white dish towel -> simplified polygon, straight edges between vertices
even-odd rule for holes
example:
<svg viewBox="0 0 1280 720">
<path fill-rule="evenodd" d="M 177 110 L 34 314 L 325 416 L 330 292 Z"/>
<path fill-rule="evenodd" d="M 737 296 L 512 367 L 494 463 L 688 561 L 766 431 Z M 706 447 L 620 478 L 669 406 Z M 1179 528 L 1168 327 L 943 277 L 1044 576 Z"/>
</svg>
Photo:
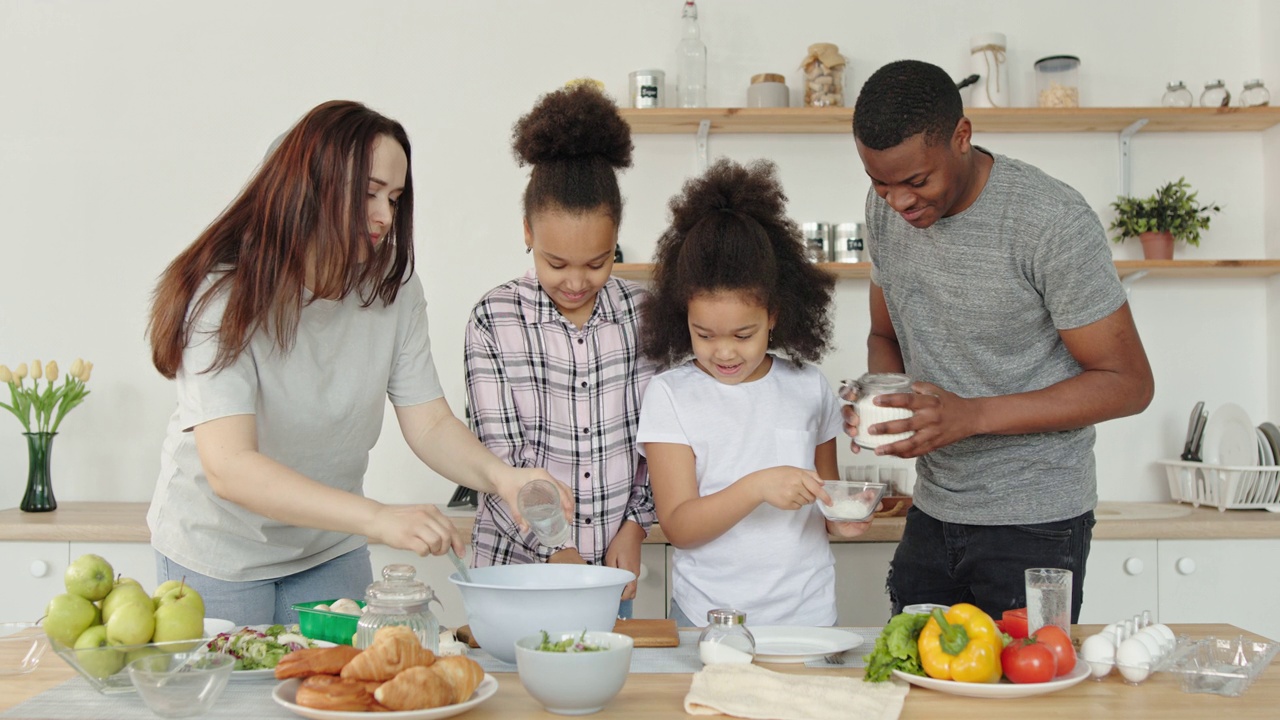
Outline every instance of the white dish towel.
<svg viewBox="0 0 1280 720">
<path fill-rule="evenodd" d="M 755 720 L 848 720 L 853 717 L 862 720 L 897 720 L 909 689 L 907 684 L 896 681 L 868 683 L 859 678 L 777 673 L 752 664 L 712 664 L 694 674 L 692 684 L 683 704 L 690 715 L 709 715 L 722 714 Z"/>
</svg>

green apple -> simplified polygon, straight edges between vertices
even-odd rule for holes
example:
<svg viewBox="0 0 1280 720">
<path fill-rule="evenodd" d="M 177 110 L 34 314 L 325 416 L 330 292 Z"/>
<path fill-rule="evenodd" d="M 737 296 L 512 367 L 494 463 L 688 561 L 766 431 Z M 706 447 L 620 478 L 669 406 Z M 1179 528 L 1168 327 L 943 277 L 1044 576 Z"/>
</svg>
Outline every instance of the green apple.
<svg viewBox="0 0 1280 720">
<path fill-rule="evenodd" d="M 124 653 L 111 647 L 107 627 L 98 625 L 87 629 L 78 637 L 74 644 L 76 651 L 76 661 L 84 671 L 97 678 L 106 678 L 118 672 L 124 665 Z"/>
<path fill-rule="evenodd" d="M 110 563 L 100 556 L 93 554 L 86 554 L 77 559 L 69 565 L 64 575 L 64 583 L 68 593 L 78 595 L 90 601 L 96 601 L 105 598 L 114 586 L 114 572 Z"/>
<path fill-rule="evenodd" d="M 179 587 L 168 591 L 157 601 L 158 606 L 155 612 L 155 642 L 175 640 L 203 638 L 205 609 L 202 597 L 193 589 L 181 584 Z"/>
<path fill-rule="evenodd" d="M 142 601 L 127 602 L 115 608 L 105 625 L 108 639 L 113 645 L 136 645 L 148 643 L 151 639 L 155 628 L 155 622 L 150 598 L 144 597 Z"/>
<path fill-rule="evenodd" d="M 118 588 L 123 585 L 131 584 L 136 586 L 145 592 L 140 582 L 135 579 L 123 576 L 119 576 L 115 582 L 113 588 Z"/>
<path fill-rule="evenodd" d="M 206 612 L 202 597 L 194 589 L 184 585 L 167 592 L 156 601 L 157 610 L 162 607 L 172 603 L 179 603 L 196 608 L 194 611 L 202 620 Z"/>
<path fill-rule="evenodd" d="M 95 623 L 96 607 L 88 600 L 78 595 L 67 593 L 56 595 L 48 604 L 42 624 L 47 636 L 68 647 L 72 647 L 82 633 Z"/>
<path fill-rule="evenodd" d="M 104 624 L 109 622 L 114 613 L 125 604 L 140 602 L 154 608 L 151 599 L 139 585 L 133 584 L 122 584 L 112 590 L 102 602 L 102 617 Z"/>
<path fill-rule="evenodd" d="M 182 580 L 169 580 L 162 583 L 155 589 L 151 595 L 157 609 L 160 604 L 160 599 L 167 593 L 182 586 L 184 582 L 185 578 Z"/>
<path fill-rule="evenodd" d="M 163 656 L 155 663 L 159 663 L 155 669 L 163 670 L 168 663 L 168 659 L 166 654 L 166 650 L 149 645 L 133 650 L 126 652 L 124 659 L 124 664 L 127 665 L 132 662 L 141 658 L 159 655 Z"/>
</svg>

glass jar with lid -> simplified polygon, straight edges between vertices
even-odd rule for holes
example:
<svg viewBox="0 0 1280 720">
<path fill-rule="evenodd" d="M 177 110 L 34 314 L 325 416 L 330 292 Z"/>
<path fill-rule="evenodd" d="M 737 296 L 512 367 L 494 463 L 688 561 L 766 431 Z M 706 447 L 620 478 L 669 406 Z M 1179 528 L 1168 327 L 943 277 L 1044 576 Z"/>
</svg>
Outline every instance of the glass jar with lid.
<svg viewBox="0 0 1280 720">
<path fill-rule="evenodd" d="M 366 648 L 372 643 L 376 631 L 381 627 L 401 625 L 411 628 L 415 633 L 424 647 L 436 653 L 439 645 L 439 622 L 428 606 L 430 602 L 440 603 L 430 587 L 415 579 L 416 569 L 409 564 L 391 564 L 382 569 L 382 581 L 376 581 L 369 586 L 366 592 L 366 607 L 358 622 L 354 645 L 358 649 Z"/>
<path fill-rule="evenodd" d="M 915 432 L 870 435 L 868 431 L 874 425 L 912 417 L 914 412 L 905 408 L 879 406 L 874 403 L 874 398 L 880 395 L 913 393 L 911 377 L 896 373 L 867 373 L 858 379 L 844 382 L 840 397 L 853 397 L 855 409 L 859 416 L 858 433 L 854 440 L 859 446 L 870 449 L 909 438 Z"/>
<path fill-rule="evenodd" d="M 1221 79 L 1215 79 L 1207 82 L 1200 96 L 1200 105 L 1203 107 L 1227 107 L 1230 103 L 1231 96 Z"/>
<path fill-rule="evenodd" d="M 1244 90 L 1240 98 L 1240 105 L 1246 107 L 1256 107 L 1269 105 L 1269 92 L 1265 87 L 1261 79 L 1252 79 L 1245 82 L 1244 86 Z"/>
<path fill-rule="evenodd" d="M 1181 108 L 1190 107 L 1194 104 L 1194 99 L 1191 93 L 1182 81 L 1172 81 L 1167 84 L 1167 88 L 1162 97 L 1162 105 L 1165 107 L 1177 107 Z"/>
<path fill-rule="evenodd" d="M 744 612 L 728 608 L 711 610 L 707 612 L 708 624 L 699 637 L 699 657 L 704 665 L 731 663 L 749 664 L 753 661 L 755 654 L 755 640 L 745 623 L 746 616 Z"/>
<path fill-rule="evenodd" d="M 804 75 L 805 85 L 803 96 L 805 107 L 840 107 L 844 105 L 844 81 L 846 60 L 840 53 L 837 45 L 830 43 L 816 43 L 808 47 L 808 53 L 801 64 Z"/>
</svg>

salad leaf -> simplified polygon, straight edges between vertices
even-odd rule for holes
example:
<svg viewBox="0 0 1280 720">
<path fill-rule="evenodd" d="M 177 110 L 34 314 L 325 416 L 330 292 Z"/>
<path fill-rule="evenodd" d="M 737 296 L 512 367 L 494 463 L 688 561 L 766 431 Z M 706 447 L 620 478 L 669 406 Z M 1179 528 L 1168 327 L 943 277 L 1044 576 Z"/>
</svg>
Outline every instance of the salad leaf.
<svg viewBox="0 0 1280 720">
<path fill-rule="evenodd" d="M 901 613 L 891 619 L 875 642 L 873 651 L 863 659 L 868 663 L 863 680 L 869 682 L 881 682 L 891 678 L 893 669 L 900 670 L 906 673 L 921 676 L 925 674 L 920 661 L 917 642 L 920 633 L 930 616 L 926 614 L 915 614 Z"/>
<path fill-rule="evenodd" d="M 605 646 L 588 644 L 585 640 L 586 629 L 578 638 L 568 637 L 553 643 L 545 630 L 541 631 L 542 641 L 537 650 L 545 652 L 589 652 L 607 650 Z"/>
<path fill-rule="evenodd" d="M 245 627 L 235 633 L 221 633 L 210 641 L 206 646 L 210 651 L 227 653 L 236 658 L 234 671 L 265 669 L 273 669 L 284 655 L 295 650 L 315 647 L 315 643 L 300 634 L 300 628 L 296 625 L 287 627 L 283 625 L 275 624 L 261 630 Z"/>
</svg>

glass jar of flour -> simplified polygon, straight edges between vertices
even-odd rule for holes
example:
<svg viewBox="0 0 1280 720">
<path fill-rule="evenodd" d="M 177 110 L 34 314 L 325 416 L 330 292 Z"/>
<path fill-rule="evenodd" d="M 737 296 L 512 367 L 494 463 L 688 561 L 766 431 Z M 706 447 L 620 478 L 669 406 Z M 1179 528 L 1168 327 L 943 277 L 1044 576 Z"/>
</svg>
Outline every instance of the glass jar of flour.
<svg viewBox="0 0 1280 720">
<path fill-rule="evenodd" d="M 859 416 L 858 433 L 854 440 L 861 447 L 872 449 L 912 437 L 913 432 L 871 435 L 867 433 L 872 425 L 913 417 L 913 412 L 905 408 L 885 407 L 874 404 L 874 398 L 880 395 L 912 393 L 912 379 L 905 374 L 887 373 L 878 374 L 868 373 L 858 379 L 844 381 L 841 396 L 847 398 L 852 396 L 856 412 Z"/>
<path fill-rule="evenodd" d="M 751 664 L 755 654 L 755 642 L 754 637 L 745 625 L 746 616 L 744 612 L 728 608 L 711 610 L 707 612 L 708 624 L 699 637 L 699 657 L 704 665 L 727 663 Z"/>
</svg>

